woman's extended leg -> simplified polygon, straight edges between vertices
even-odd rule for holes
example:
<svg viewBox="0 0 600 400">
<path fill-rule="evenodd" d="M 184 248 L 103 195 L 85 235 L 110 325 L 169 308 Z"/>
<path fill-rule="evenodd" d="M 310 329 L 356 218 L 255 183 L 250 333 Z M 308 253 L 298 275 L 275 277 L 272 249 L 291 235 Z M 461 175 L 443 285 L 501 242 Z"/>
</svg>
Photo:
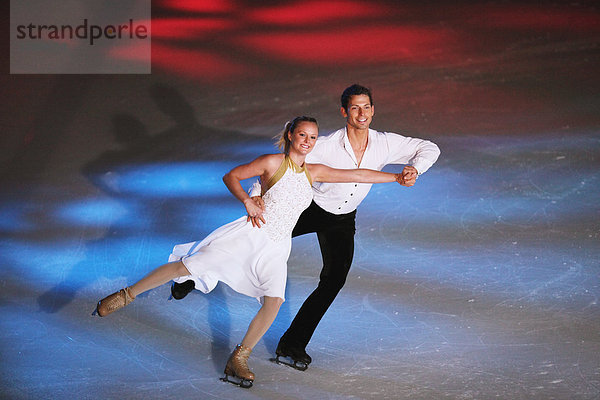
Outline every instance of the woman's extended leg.
<svg viewBox="0 0 600 400">
<path fill-rule="evenodd" d="M 131 293 L 134 297 L 142 293 L 157 287 L 178 277 L 190 275 L 190 273 L 181 261 L 172 262 L 164 264 L 152 271 L 143 278 L 133 285 L 129 287 Z"/>
<path fill-rule="evenodd" d="M 181 261 L 164 264 L 155 269 L 135 284 L 131 286 L 114 293 L 99 301 L 95 312 L 102 317 L 107 315 L 127 305 L 133 301 L 137 295 L 161 285 L 177 277 L 189 275 L 190 273 Z"/>
</svg>

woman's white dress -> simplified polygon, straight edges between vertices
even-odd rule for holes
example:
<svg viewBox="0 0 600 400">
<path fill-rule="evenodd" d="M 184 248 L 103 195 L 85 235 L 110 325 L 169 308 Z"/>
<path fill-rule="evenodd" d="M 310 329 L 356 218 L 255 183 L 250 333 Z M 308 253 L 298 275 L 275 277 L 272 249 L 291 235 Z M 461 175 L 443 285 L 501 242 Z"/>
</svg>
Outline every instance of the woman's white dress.
<svg viewBox="0 0 600 400">
<path fill-rule="evenodd" d="M 190 276 L 180 277 L 174 281 L 181 282 L 191 279 L 195 281 L 195 288 L 205 293 L 211 292 L 220 280 L 236 291 L 262 301 L 263 296 L 279 297 L 285 299 L 284 295 L 287 276 L 287 262 L 291 249 L 291 233 L 302 211 L 310 205 L 312 198 L 312 193 L 310 177 L 304 167 L 298 167 L 287 155 L 278 170 L 268 182 L 266 192 L 262 195 L 265 205 L 264 218 L 266 223 L 257 228 L 244 216 L 215 230 L 203 240 L 174 246 L 169 262 L 181 260 L 190 272 Z"/>
</svg>

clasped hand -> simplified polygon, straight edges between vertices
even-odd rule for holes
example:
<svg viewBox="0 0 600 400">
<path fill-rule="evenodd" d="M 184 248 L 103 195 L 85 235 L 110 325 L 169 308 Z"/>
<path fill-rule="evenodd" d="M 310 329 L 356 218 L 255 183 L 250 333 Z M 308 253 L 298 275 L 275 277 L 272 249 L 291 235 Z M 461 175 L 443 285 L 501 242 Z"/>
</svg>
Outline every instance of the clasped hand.
<svg viewBox="0 0 600 400">
<path fill-rule="evenodd" d="M 244 201 L 244 205 L 248 214 L 247 221 L 251 221 L 253 227 L 261 228 L 261 221 L 264 225 L 266 222 L 262 214 L 263 214 L 265 208 L 263 199 L 259 196 L 254 196 Z"/>
<path fill-rule="evenodd" d="M 415 167 L 407 165 L 408 166 L 405 166 L 401 174 L 398 174 L 398 177 L 397 182 L 401 185 L 406 187 L 410 187 L 414 185 L 418 176 L 418 172 Z"/>
</svg>

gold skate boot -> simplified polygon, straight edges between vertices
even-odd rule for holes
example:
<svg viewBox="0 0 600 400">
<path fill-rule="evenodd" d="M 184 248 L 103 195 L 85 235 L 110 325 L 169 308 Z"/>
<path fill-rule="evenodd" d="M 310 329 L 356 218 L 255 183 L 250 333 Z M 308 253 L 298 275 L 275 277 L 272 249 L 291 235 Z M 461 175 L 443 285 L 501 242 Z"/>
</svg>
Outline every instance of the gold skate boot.
<svg viewBox="0 0 600 400">
<path fill-rule="evenodd" d="M 229 382 L 244 388 L 250 388 L 253 384 L 255 376 L 253 372 L 248 369 L 247 361 L 252 351 L 253 350 L 240 344 L 238 344 L 228 360 L 224 371 L 225 377 L 221 378 L 222 381 Z"/>
<path fill-rule="evenodd" d="M 132 302 L 135 298 L 135 296 L 132 296 L 129 287 L 127 287 L 106 297 L 98 302 L 97 307 L 93 314 L 97 314 L 102 317 L 103 317 L 127 305 Z"/>
</svg>

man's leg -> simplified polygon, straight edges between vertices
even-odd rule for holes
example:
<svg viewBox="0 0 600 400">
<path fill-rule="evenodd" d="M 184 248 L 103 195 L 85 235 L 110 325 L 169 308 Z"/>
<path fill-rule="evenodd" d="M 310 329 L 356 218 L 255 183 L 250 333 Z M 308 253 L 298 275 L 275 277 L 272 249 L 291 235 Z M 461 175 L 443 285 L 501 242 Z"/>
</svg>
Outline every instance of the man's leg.
<svg viewBox="0 0 600 400">
<path fill-rule="evenodd" d="M 329 226 L 333 228 L 317 232 L 323 259 L 323 267 L 320 277 L 319 285 L 306 300 L 301 307 L 289 328 L 280 340 L 280 346 L 295 349 L 297 353 L 303 353 L 306 346 L 310 340 L 319 322 L 343 286 L 351 265 L 354 251 L 354 212 L 349 215 L 341 216 L 333 216 Z M 306 361 L 310 364 L 310 357 L 306 354 Z"/>
</svg>

